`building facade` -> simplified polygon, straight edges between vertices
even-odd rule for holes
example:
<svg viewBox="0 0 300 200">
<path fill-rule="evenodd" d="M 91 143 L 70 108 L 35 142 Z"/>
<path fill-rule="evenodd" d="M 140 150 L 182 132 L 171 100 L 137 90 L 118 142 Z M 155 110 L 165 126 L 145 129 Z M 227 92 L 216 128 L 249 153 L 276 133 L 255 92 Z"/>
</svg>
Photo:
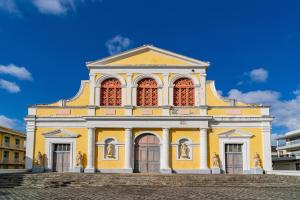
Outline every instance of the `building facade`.
<svg viewBox="0 0 300 200">
<path fill-rule="evenodd" d="M 282 136 L 277 138 L 276 137 L 277 142 L 277 146 L 276 148 L 277 152 L 277 156 L 273 156 L 273 166 L 274 170 L 300 170 L 300 129 L 288 132 Z M 285 143 L 280 143 L 283 139 Z"/>
<path fill-rule="evenodd" d="M 0 169 L 20 169 L 25 168 L 25 141 L 26 137 L 23 133 L 8 128 L 2 127 L 0 127 L 0 159 L 1 157 L 0 164 Z"/>
<path fill-rule="evenodd" d="M 144 46 L 86 64 L 89 71 L 89 80 L 81 81 L 81 86 L 78 93 L 73 98 L 49 104 L 40 104 L 29 107 L 26 119 L 28 140 L 26 158 L 26 169 L 32 169 L 38 155 L 43 155 L 43 162 L 46 169 L 52 171 L 73 171 L 77 162 L 77 155 L 81 152 L 83 172 L 122 173 L 140 172 L 145 173 L 211 173 L 211 169 L 220 167 L 221 171 L 227 173 L 251 173 L 259 165 L 265 170 L 272 170 L 270 136 L 272 119 L 269 114 L 269 107 L 242 103 L 232 99 L 225 99 L 218 94 L 213 81 L 206 80 L 206 73 L 209 63 L 187 57 L 149 45 Z"/>
</svg>

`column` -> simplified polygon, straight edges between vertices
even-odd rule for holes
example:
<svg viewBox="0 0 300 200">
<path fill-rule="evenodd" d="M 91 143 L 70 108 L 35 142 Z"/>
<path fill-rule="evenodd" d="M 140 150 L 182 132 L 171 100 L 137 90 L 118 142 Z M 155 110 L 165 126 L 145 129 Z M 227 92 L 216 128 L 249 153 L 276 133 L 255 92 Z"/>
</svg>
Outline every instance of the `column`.
<svg viewBox="0 0 300 200">
<path fill-rule="evenodd" d="M 130 173 L 134 172 L 133 171 L 132 164 L 132 155 L 131 157 L 132 153 L 132 129 L 130 128 L 125 128 L 125 165 L 124 163 L 125 172 Z"/>
<path fill-rule="evenodd" d="M 161 173 L 170 173 L 172 172 L 169 165 L 169 128 L 163 128 L 162 142 L 161 151 L 161 170 L 160 168 Z"/>
<path fill-rule="evenodd" d="M 270 122 L 262 122 L 262 135 L 263 159 L 263 169 L 266 171 L 271 171 L 272 169 L 272 163 L 271 146 L 271 126 Z"/>
<path fill-rule="evenodd" d="M 95 152 L 95 128 L 88 128 L 88 153 L 87 162 L 87 166 L 85 170 L 86 173 L 94 173 L 95 171 L 94 164 L 95 156 L 94 158 Z"/>
<path fill-rule="evenodd" d="M 26 151 L 25 168 L 29 170 L 30 170 L 33 168 L 34 150 L 35 143 L 34 139 L 35 131 L 35 117 L 27 117 L 25 120 L 27 124 L 26 127 Z"/>
<path fill-rule="evenodd" d="M 210 173 L 210 169 L 208 167 L 208 162 L 207 164 L 208 158 L 208 153 L 207 136 L 207 129 L 205 128 L 200 128 L 200 173 Z"/>
</svg>

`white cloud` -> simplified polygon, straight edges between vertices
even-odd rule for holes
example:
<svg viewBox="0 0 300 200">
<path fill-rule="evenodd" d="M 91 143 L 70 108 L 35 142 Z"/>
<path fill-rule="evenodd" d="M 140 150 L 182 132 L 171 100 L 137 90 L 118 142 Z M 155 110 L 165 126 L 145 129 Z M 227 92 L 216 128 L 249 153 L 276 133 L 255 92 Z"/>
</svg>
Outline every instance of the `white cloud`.
<svg viewBox="0 0 300 200">
<path fill-rule="evenodd" d="M 113 55 L 121 52 L 127 49 L 131 44 L 132 43 L 130 39 L 126 37 L 124 37 L 120 35 L 116 35 L 116 36 L 106 42 L 105 44 L 107 48 L 110 55 Z"/>
<path fill-rule="evenodd" d="M 251 81 L 256 82 L 266 82 L 266 81 L 268 77 L 268 71 L 263 68 L 259 68 L 257 69 L 253 69 L 253 70 L 249 72 L 249 76 L 251 80 Z"/>
<path fill-rule="evenodd" d="M 65 14 L 69 11 L 75 11 L 77 5 L 86 3 L 91 2 L 100 2 L 103 0 L 33 0 L 33 3 L 39 11 L 40 12 L 44 14 L 60 15 Z"/>
<path fill-rule="evenodd" d="M 238 99 L 239 100 L 246 103 L 253 103 L 268 104 L 272 104 L 277 101 L 280 97 L 281 96 L 279 92 L 269 90 L 261 91 L 263 90 L 252 91 L 244 93 L 239 90 L 235 89 L 233 89 L 228 92 L 228 98 Z"/>
<path fill-rule="evenodd" d="M 19 126 L 19 122 L 18 120 L 9 118 L 3 115 L 0 115 L 0 126 L 3 126 L 9 128 L 15 128 Z"/>
<path fill-rule="evenodd" d="M 67 5 L 65 4 L 64 6 L 63 1 L 59 0 L 33 0 L 33 4 L 37 7 L 40 12 L 46 14 L 52 14 L 56 15 L 58 14 L 62 14 L 66 13 L 67 9 Z"/>
<path fill-rule="evenodd" d="M 11 64 L 6 66 L 4 65 L 0 65 L 0 74 L 7 74 L 16 77 L 21 80 L 32 80 L 32 76 L 30 72 L 24 67 L 19 67 L 13 64 Z"/>
<path fill-rule="evenodd" d="M 296 97 L 288 100 L 280 100 L 281 95 L 278 91 L 266 90 L 264 91 L 260 90 L 247 92 L 243 92 L 237 89 L 233 89 L 228 92 L 228 98 L 235 98 L 243 102 L 250 103 L 256 103 L 263 104 L 271 106 L 271 115 L 275 117 L 274 121 L 274 125 L 278 126 L 282 126 L 288 128 L 289 130 L 298 129 L 300 128 L 300 95 L 298 92 L 294 93 Z"/>
<path fill-rule="evenodd" d="M 21 15 L 21 13 L 15 2 L 15 0 L 0 0 L 0 9 L 12 14 Z"/>
<path fill-rule="evenodd" d="M 1 88 L 11 93 L 16 93 L 20 92 L 20 88 L 16 83 L 8 81 L 1 79 L 0 80 L 0 88 Z"/>
</svg>

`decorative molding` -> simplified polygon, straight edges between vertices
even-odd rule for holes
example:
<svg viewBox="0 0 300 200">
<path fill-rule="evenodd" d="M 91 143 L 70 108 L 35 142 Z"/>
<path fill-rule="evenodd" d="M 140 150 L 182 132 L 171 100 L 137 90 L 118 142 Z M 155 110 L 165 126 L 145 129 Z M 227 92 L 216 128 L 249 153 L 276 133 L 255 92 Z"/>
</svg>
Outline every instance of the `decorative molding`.
<svg viewBox="0 0 300 200">
<path fill-rule="evenodd" d="M 74 133 L 70 131 L 62 129 L 58 129 L 51 131 L 41 134 L 46 138 L 75 138 L 79 137 L 79 134 Z"/>
<path fill-rule="evenodd" d="M 229 131 L 227 131 L 218 135 L 219 138 L 249 138 L 253 137 L 253 134 L 243 131 L 237 129 L 233 129 Z"/>
<path fill-rule="evenodd" d="M 69 171 L 72 172 L 74 167 L 75 167 L 76 151 L 76 139 L 75 137 L 67 138 L 58 138 L 46 137 L 45 141 L 45 145 L 46 161 L 45 166 L 47 166 L 47 170 L 50 171 L 52 170 L 53 162 L 53 150 L 54 144 L 70 144 L 70 162 Z"/>
</svg>

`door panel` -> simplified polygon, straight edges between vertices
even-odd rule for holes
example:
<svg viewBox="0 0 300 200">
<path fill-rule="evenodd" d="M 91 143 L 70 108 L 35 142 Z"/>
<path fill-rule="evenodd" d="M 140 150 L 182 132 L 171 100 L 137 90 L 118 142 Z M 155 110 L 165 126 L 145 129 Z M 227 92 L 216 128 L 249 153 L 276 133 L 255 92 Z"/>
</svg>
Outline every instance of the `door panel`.
<svg viewBox="0 0 300 200">
<path fill-rule="evenodd" d="M 70 165 L 70 144 L 54 144 L 53 159 L 53 171 L 56 172 L 65 172 L 69 171 Z"/>
<path fill-rule="evenodd" d="M 147 134 L 137 138 L 135 148 L 135 170 L 136 172 L 147 173 L 158 173 L 160 170 L 160 149 L 159 140 L 155 135 Z"/>
<path fill-rule="evenodd" d="M 243 159 L 242 144 L 226 144 L 225 147 L 225 163 L 226 173 L 231 174 L 242 174 L 243 172 Z"/>
</svg>

